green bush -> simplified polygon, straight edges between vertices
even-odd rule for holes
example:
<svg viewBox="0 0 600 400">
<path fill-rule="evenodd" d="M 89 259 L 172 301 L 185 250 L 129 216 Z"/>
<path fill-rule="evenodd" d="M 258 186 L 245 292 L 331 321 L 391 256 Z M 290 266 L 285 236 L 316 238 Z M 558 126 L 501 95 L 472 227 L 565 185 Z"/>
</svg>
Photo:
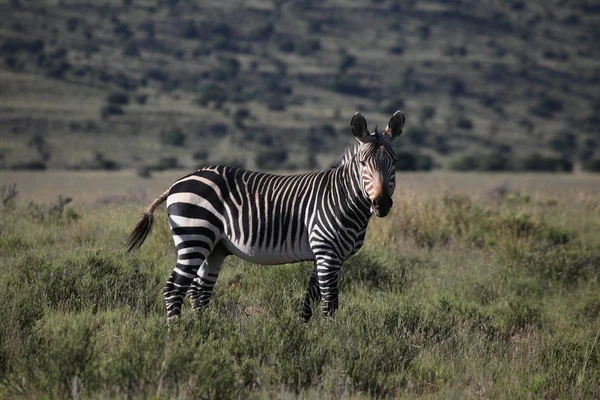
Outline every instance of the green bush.
<svg viewBox="0 0 600 400">
<path fill-rule="evenodd" d="M 107 104 L 101 108 L 101 115 L 102 119 L 105 119 L 111 116 L 116 116 L 125 114 L 125 112 L 121 106 L 117 104 Z"/>
<path fill-rule="evenodd" d="M 34 161 L 29 161 L 19 162 L 12 164 L 11 164 L 9 168 L 13 170 L 45 170 L 47 167 L 46 163 L 40 160 L 32 160 Z"/>
<path fill-rule="evenodd" d="M 570 172 L 573 170 L 573 166 L 572 162 L 566 159 L 557 157 L 545 156 L 539 153 L 533 153 L 523 158 L 519 162 L 519 169 L 526 171 L 553 172 Z"/>
<path fill-rule="evenodd" d="M 433 169 L 433 160 L 430 156 L 416 152 L 400 151 L 396 153 L 396 162 L 395 167 L 397 171 L 428 171 Z"/>
<path fill-rule="evenodd" d="M 123 106 L 128 104 L 129 102 L 128 94 L 120 92 L 118 93 L 113 93 L 108 96 L 107 101 L 110 104 Z"/>
<path fill-rule="evenodd" d="M 212 102 L 216 108 L 220 108 L 228 99 L 228 94 L 218 85 L 213 83 L 209 83 L 204 85 L 200 89 L 200 96 L 194 101 L 199 105 L 203 106 L 207 106 Z"/>
<path fill-rule="evenodd" d="M 131 57 L 139 57 L 140 53 L 139 49 L 137 45 L 134 41 L 128 41 L 123 49 L 122 53 L 124 56 Z"/>
<path fill-rule="evenodd" d="M 557 113 L 563 110 L 563 103 L 561 100 L 548 96 L 547 96 L 537 101 L 539 102 L 529 108 L 529 113 L 536 116 L 544 118 L 552 118 Z"/>
<path fill-rule="evenodd" d="M 596 158 L 594 159 L 590 159 L 583 163 L 583 168 L 585 171 L 592 172 L 600 172 L 600 158 Z"/>
<path fill-rule="evenodd" d="M 459 128 L 467 130 L 472 130 L 473 126 L 473 124 L 471 120 L 463 116 L 457 120 L 456 125 Z"/>
<path fill-rule="evenodd" d="M 180 147 L 184 145 L 186 140 L 186 136 L 184 132 L 179 128 L 171 128 L 173 129 L 165 130 L 161 131 L 159 135 L 160 143 L 166 145 L 175 146 Z"/>
<path fill-rule="evenodd" d="M 509 171 L 515 169 L 514 161 L 503 152 L 496 151 L 494 152 L 490 152 L 478 154 L 466 154 L 454 159 L 449 165 L 450 169 L 458 171 L 488 171 L 492 172 L 503 171 Z"/>
<path fill-rule="evenodd" d="M 158 171 L 162 171 L 172 169 L 179 169 L 183 167 L 179 164 L 177 157 L 161 157 L 156 164 L 152 165 L 149 166 L 151 170 Z"/>
</svg>

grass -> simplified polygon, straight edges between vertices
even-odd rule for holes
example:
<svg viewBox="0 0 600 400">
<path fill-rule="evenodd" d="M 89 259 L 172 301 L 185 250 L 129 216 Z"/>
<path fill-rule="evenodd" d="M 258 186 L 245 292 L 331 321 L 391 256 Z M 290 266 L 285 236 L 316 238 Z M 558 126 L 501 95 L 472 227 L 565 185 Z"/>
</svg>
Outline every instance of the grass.
<svg viewBox="0 0 600 400">
<path fill-rule="evenodd" d="M 37 205 L 34 213 L 19 196 L 0 210 L 0 256 L 4 260 L 0 275 L 0 392 L 2 398 L 69 397 L 74 389 L 87 398 L 131 397 L 178 398 L 287 397 L 320 398 L 406 397 L 417 398 L 591 398 L 600 379 L 600 349 L 597 342 L 600 323 L 600 295 L 598 291 L 600 252 L 598 205 L 582 194 L 594 194 L 595 186 L 553 197 L 548 192 L 509 194 L 493 201 L 470 190 L 444 192 L 436 182 L 444 175 L 430 175 L 428 188 L 399 189 L 391 216 L 372 222 L 365 247 L 344 265 L 341 281 L 341 309 L 333 321 L 318 315 L 308 324 L 301 323 L 298 314 L 311 267 L 309 263 L 270 267 L 252 265 L 231 257 L 227 259 L 210 308 L 199 317 L 186 307 L 180 321 L 169 326 L 165 321 L 161 289 L 176 259 L 163 210 L 158 210 L 156 229 L 140 251 L 126 256 L 122 244 L 146 201 L 131 197 L 114 202 L 81 202 L 77 199 L 59 213 L 51 200 Z M 452 182 L 483 180 L 493 177 L 455 175 Z M 414 178 L 410 175 L 399 178 L 399 187 Z"/>
</svg>

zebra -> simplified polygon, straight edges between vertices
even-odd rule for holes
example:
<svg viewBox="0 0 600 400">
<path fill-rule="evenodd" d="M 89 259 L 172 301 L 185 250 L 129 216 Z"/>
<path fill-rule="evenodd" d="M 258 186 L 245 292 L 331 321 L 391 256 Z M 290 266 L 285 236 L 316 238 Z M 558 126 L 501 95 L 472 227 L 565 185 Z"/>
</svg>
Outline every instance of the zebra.
<svg viewBox="0 0 600 400">
<path fill-rule="evenodd" d="M 313 261 L 314 265 L 303 302 L 301 316 L 306 323 L 312 316 L 311 303 L 320 300 L 323 314 L 332 318 L 338 308 L 338 276 L 343 262 L 363 246 L 368 223 L 373 213 L 379 218 L 388 215 L 393 204 L 392 198 L 395 188 L 395 155 L 392 141 L 401 134 L 405 123 L 405 115 L 399 110 L 392 115 L 386 128 L 382 133 L 368 131 L 366 118 L 359 111 L 353 115 L 350 125 L 357 142 L 346 151 L 341 161 L 335 166 L 328 169 L 295 175 L 277 175 L 225 166 L 211 166 L 200 169 L 180 179 L 154 201 L 141 216 L 126 243 L 128 253 L 140 247 L 152 229 L 154 210 L 166 200 L 168 217 L 174 242 L 177 250 L 177 262 L 163 290 L 167 317 L 169 321 L 180 315 L 186 292 L 194 310 L 202 311 L 208 305 L 224 259 L 231 254 L 251 262 L 266 265 Z"/>
</svg>

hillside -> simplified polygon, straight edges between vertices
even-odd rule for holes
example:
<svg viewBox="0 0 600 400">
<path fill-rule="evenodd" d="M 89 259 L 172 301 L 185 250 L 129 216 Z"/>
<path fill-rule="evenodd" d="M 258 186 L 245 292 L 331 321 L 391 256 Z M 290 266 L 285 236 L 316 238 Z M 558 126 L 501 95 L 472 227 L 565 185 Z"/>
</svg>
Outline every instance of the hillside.
<svg viewBox="0 0 600 400">
<path fill-rule="evenodd" d="M 14 169 L 30 168 L 104 169 L 137 168 L 144 174 L 153 169 L 192 168 L 217 161 L 261 169 L 312 168 L 332 164 L 351 139 L 348 124 L 355 110 L 363 112 L 372 126 L 384 126 L 393 111 L 403 108 L 408 120 L 404 135 L 396 142 L 406 168 L 451 167 L 455 169 L 509 169 L 517 165 L 536 170 L 536 157 L 551 157 L 549 170 L 570 170 L 600 157 L 600 47 L 600 6 L 591 1 L 442 1 L 400 0 L 297 2 L 255 0 L 250 2 L 174 0 L 154 1 L 13 0 L 0 5 L 0 167 Z"/>
</svg>

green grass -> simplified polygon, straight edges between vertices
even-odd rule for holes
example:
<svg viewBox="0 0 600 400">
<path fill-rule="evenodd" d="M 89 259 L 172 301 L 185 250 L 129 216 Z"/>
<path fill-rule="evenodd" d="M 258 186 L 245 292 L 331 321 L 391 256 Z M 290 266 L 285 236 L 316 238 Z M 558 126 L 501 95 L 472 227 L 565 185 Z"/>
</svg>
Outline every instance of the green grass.
<svg viewBox="0 0 600 400">
<path fill-rule="evenodd" d="M 209 308 L 200 317 L 186 307 L 179 322 L 166 324 L 161 290 L 176 259 L 163 210 L 157 211 L 155 230 L 141 250 L 128 256 L 121 246 L 144 205 L 140 202 L 76 205 L 62 213 L 50 213 L 50 204 L 41 205 L 36 213 L 19 201 L 0 210 L 0 322 L 0 398 L 69 397 L 75 382 L 84 398 L 132 397 L 137 398 L 221 398 L 248 397 L 356 398 L 376 396 L 423 398 L 591 398 L 600 379 L 600 351 L 598 333 L 600 322 L 600 223 L 597 206 L 580 192 L 549 198 L 539 194 L 511 194 L 493 203 L 469 190 L 444 192 L 430 182 L 429 190 L 405 189 L 397 194 L 392 214 L 386 219 L 372 221 L 365 248 L 345 263 L 341 277 L 341 307 L 334 321 L 322 318 L 318 312 L 309 324 L 300 323 L 299 310 L 311 268 L 309 263 L 269 267 L 253 265 L 231 257 L 227 259 Z"/>
</svg>

